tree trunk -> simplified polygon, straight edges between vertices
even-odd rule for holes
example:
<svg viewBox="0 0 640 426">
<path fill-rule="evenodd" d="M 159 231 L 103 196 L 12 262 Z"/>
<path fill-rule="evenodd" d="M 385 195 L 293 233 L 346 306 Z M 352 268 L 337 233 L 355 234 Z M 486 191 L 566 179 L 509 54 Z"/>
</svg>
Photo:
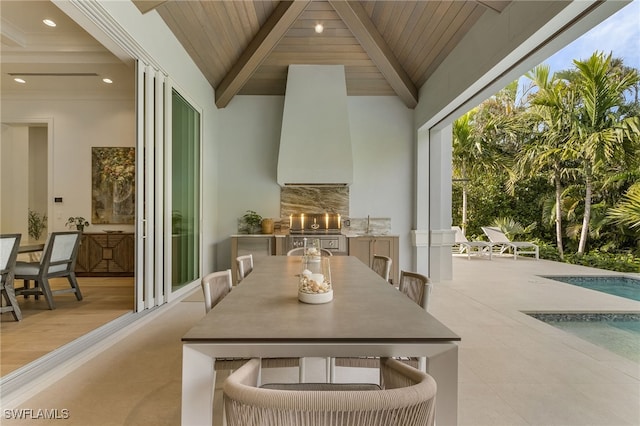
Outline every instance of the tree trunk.
<svg viewBox="0 0 640 426">
<path fill-rule="evenodd" d="M 462 234 L 466 236 L 467 216 L 467 187 L 466 168 L 464 163 L 461 168 L 462 195 L 462 225 L 461 223 Z"/>
<path fill-rule="evenodd" d="M 560 172 L 557 168 L 554 173 L 556 204 L 555 220 L 557 248 L 559 253 L 560 259 L 564 259 L 563 245 L 562 234 L 562 200 L 561 201 L 562 190 L 560 176 Z"/>
<path fill-rule="evenodd" d="M 585 208 L 582 227 L 578 250 L 578 254 L 583 254 L 585 251 L 587 239 L 589 231 L 590 216 L 591 210 L 591 202 L 592 192 L 590 171 L 586 172 L 585 184 L 586 188 L 585 193 Z"/>
<path fill-rule="evenodd" d="M 466 235 L 467 215 L 467 186 L 466 182 L 463 182 L 462 195 L 462 222 L 461 226 L 463 235 Z"/>
</svg>

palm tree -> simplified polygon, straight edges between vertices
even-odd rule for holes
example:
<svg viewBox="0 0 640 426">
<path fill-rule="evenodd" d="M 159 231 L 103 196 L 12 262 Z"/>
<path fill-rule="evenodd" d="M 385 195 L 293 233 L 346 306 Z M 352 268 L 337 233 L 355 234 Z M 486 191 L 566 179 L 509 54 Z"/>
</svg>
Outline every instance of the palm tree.
<svg viewBox="0 0 640 426">
<path fill-rule="evenodd" d="M 637 183 L 632 186 L 629 189 L 625 194 L 622 201 L 615 207 L 609 210 L 608 215 L 609 218 L 619 225 L 628 226 L 633 229 L 637 227 L 636 232 L 640 232 L 640 183 Z"/>
<path fill-rule="evenodd" d="M 618 71 L 612 73 L 611 54 L 605 57 L 602 53 L 595 52 L 589 59 L 582 61 L 573 60 L 577 70 L 570 85 L 581 101 L 573 116 L 573 127 L 566 156 L 578 160 L 582 165 L 585 185 L 584 210 L 578 253 L 584 253 L 589 231 L 594 175 L 606 169 L 613 161 L 624 161 L 632 152 L 632 142 L 638 139 L 640 124 L 637 116 L 620 119 L 616 114 L 617 108 L 624 103 L 624 94 L 638 82 L 638 72 L 632 71 L 622 74 Z"/>
<path fill-rule="evenodd" d="M 468 112 L 456 120 L 453 124 L 453 174 L 455 179 L 461 181 L 462 185 L 462 219 L 461 228 L 464 235 L 466 233 L 467 219 L 467 193 L 469 177 L 468 173 L 472 171 L 478 162 L 478 159 L 482 153 L 482 147 L 479 141 L 474 138 L 472 134 L 472 118 L 475 113 L 475 109 Z"/>
<path fill-rule="evenodd" d="M 549 75 L 549 65 L 540 65 L 526 75 L 538 89 L 530 98 L 532 105 L 522 117 L 534 130 L 535 139 L 524 145 L 517 155 L 517 165 L 518 175 L 524 174 L 531 177 L 544 173 L 548 174 L 549 178 L 554 183 L 555 195 L 555 223 L 556 243 L 560 258 L 564 257 L 562 218 L 562 195 L 563 191 L 562 178 L 570 170 L 563 160 L 565 155 L 564 148 L 569 138 L 571 126 L 570 113 L 575 103 L 571 92 L 565 82 Z"/>
</svg>

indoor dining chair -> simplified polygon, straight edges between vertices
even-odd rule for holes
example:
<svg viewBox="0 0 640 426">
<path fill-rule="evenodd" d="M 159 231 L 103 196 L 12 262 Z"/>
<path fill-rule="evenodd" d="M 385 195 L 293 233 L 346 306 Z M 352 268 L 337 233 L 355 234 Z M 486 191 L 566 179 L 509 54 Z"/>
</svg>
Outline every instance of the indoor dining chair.
<svg viewBox="0 0 640 426">
<path fill-rule="evenodd" d="M 24 286 L 16 289 L 16 294 L 24 296 L 33 295 L 37 298 L 40 294 L 44 295 L 50 309 L 55 309 L 54 294 L 67 293 L 74 293 L 78 301 L 82 300 L 82 294 L 74 271 L 81 235 L 81 231 L 69 231 L 65 232 L 54 232 L 49 235 L 40 262 L 16 262 L 15 271 L 15 278 L 24 280 Z M 49 280 L 57 277 L 66 277 L 71 287 L 52 291 Z M 34 287 L 30 288 L 29 282 L 34 280 Z"/>
<path fill-rule="evenodd" d="M 391 358 L 381 358 L 381 387 L 374 384 L 330 384 L 326 383 L 268 384 L 260 386 L 260 363 L 258 359 L 252 359 L 226 379 L 223 386 L 224 409 L 227 426 L 323 426 L 327 425 L 346 426 L 383 426 L 390 425 L 415 426 L 432 426 L 435 421 L 435 402 L 437 387 L 435 380 L 428 374 Z"/>
<path fill-rule="evenodd" d="M 5 301 L 5 306 L 0 307 L 0 313 L 11 312 L 16 321 L 20 321 L 23 317 L 15 296 L 14 281 L 15 266 L 21 238 L 21 234 L 2 234 L 0 237 L 0 286 L 1 298 Z"/>
</svg>

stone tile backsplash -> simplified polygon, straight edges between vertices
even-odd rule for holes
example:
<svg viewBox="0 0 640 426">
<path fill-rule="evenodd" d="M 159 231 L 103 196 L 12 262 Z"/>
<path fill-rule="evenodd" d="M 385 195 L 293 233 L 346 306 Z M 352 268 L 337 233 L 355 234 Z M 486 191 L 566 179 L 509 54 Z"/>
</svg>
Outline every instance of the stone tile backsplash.
<svg viewBox="0 0 640 426">
<path fill-rule="evenodd" d="M 276 222 L 276 228 L 283 232 L 287 232 L 289 224 L 289 215 L 302 213 L 313 214 L 333 213 L 340 214 L 343 220 L 348 220 L 350 225 L 343 227 L 343 232 L 362 234 L 366 233 L 380 235 L 385 235 L 391 233 L 391 219 L 376 217 L 353 218 L 349 216 L 349 187 L 327 186 L 302 186 L 298 187 L 281 187 L 280 214 L 280 220 Z"/>
<path fill-rule="evenodd" d="M 349 217 L 349 187 L 319 186 L 304 186 L 302 187 L 281 187 L 280 215 L 282 219 L 288 221 L 289 215 L 293 214 L 306 213 L 312 214 L 333 213 L 339 214 L 343 217 Z"/>
<path fill-rule="evenodd" d="M 343 228 L 343 232 L 349 232 L 358 234 L 388 235 L 391 231 L 391 218 L 377 218 L 372 217 L 368 218 L 349 218 L 350 226 Z"/>
</svg>

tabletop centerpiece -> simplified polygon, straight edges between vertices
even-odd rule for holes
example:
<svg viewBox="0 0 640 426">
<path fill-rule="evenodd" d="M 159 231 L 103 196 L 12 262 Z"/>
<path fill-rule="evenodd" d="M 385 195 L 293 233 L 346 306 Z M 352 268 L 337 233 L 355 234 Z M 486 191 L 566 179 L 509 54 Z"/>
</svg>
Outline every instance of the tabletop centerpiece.
<svg viewBox="0 0 640 426">
<path fill-rule="evenodd" d="M 307 257 L 309 262 L 320 262 L 321 256 L 320 244 L 320 240 L 316 238 L 317 239 L 312 239 L 304 238 L 303 240 L 304 248 L 303 252 L 305 257 Z"/>
<path fill-rule="evenodd" d="M 302 257 L 302 265 L 298 290 L 298 301 L 305 303 L 314 304 L 329 303 L 333 298 L 333 293 L 331 281 L 330 262 L 328 257 L 319 258 L 317 261 L 311 259 L 316 256 L 305 256 Z"/>
</svg>

